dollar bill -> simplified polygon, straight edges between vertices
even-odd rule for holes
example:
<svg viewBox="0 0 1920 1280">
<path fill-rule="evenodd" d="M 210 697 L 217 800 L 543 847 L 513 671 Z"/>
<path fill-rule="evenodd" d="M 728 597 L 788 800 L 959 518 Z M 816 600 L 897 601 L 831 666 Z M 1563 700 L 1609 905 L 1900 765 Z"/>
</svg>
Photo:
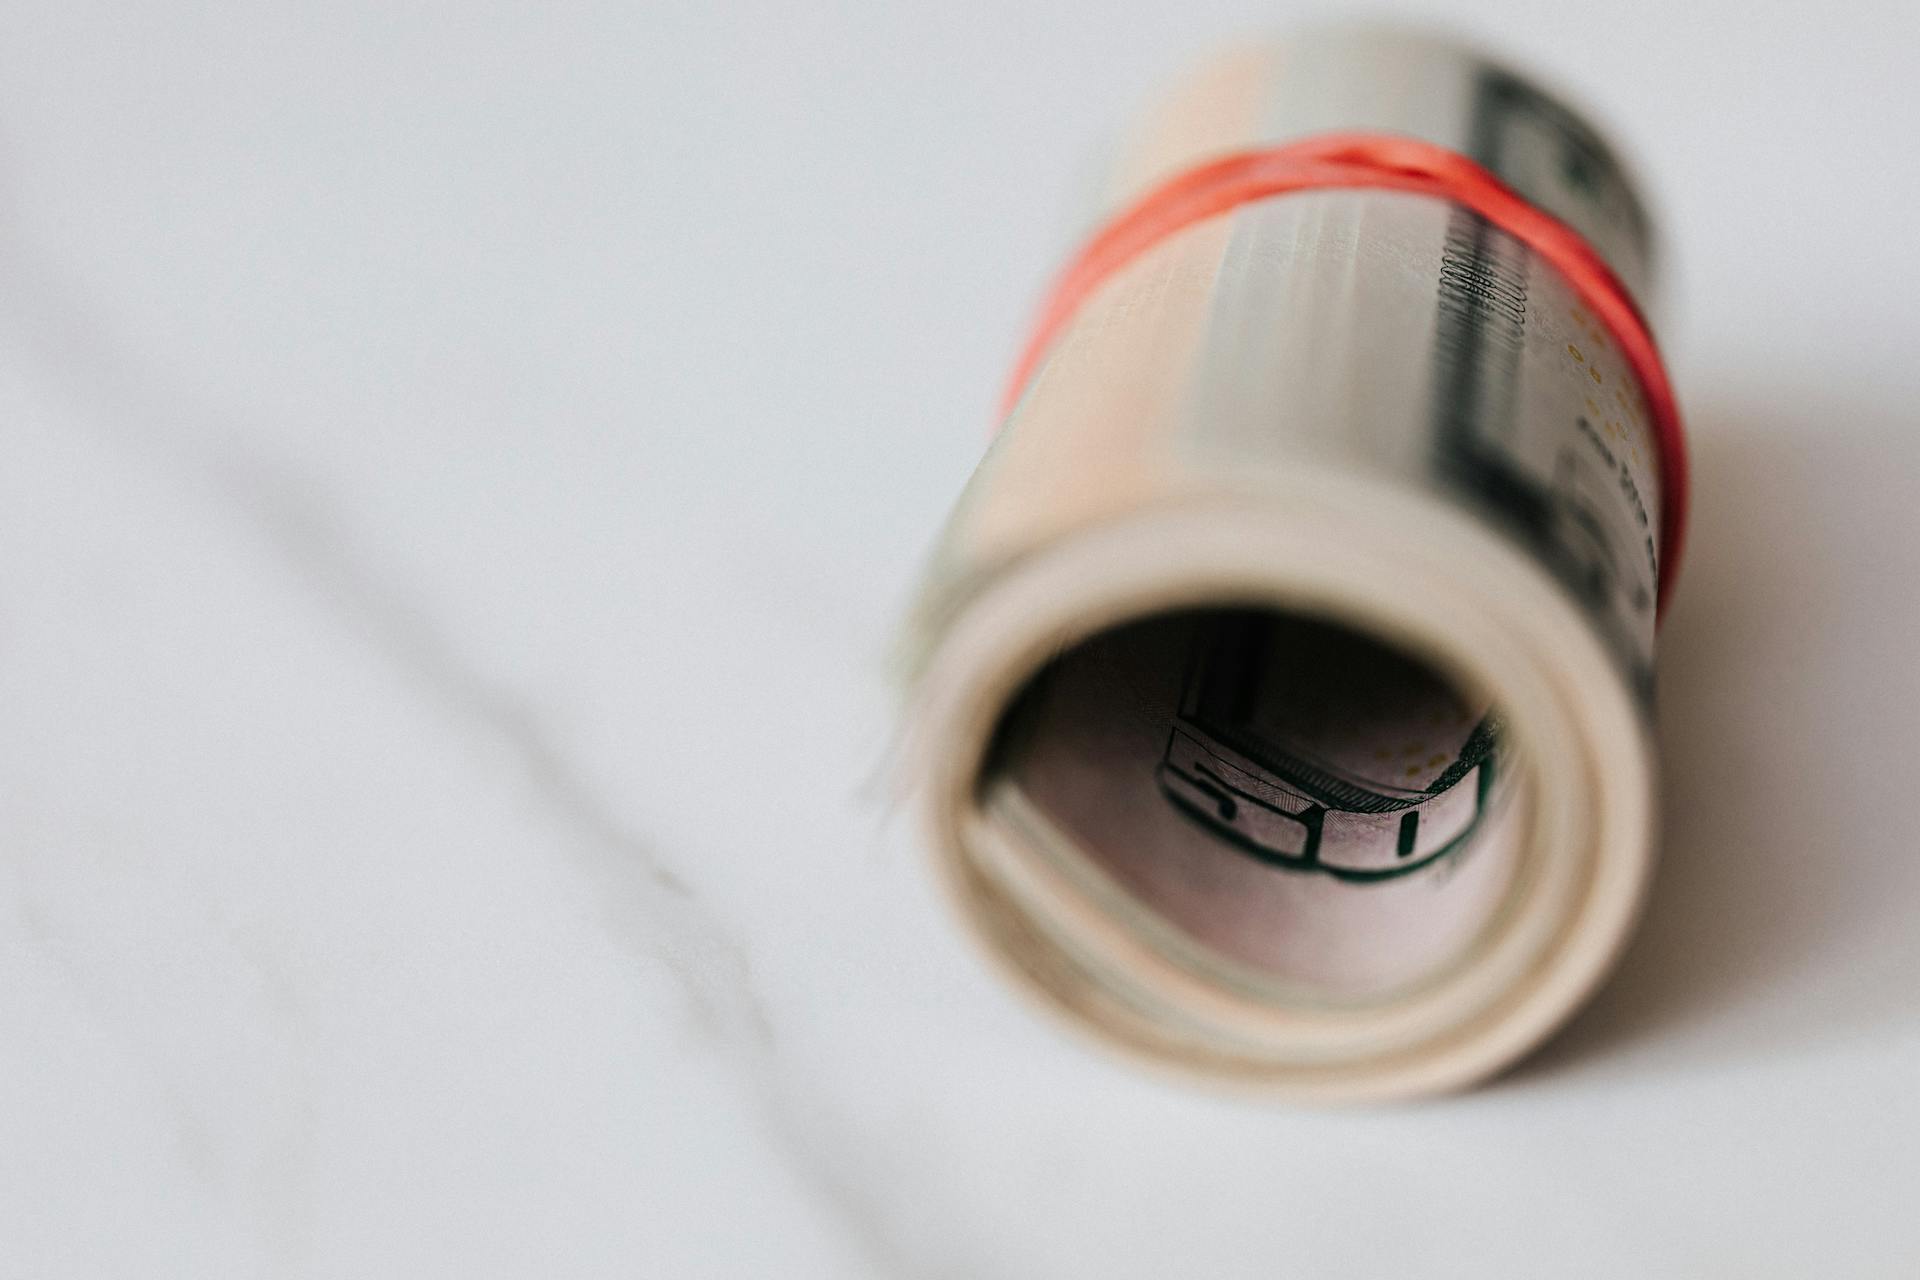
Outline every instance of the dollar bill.
<svg viewBox="0 0 1920 1280">
<path fill-rule="evenodd" d="M 1321 189 L 1250 203 L 1170 236 L 1102 284 L 1053 343 L 955 507 L 905 630 L 909 774 L 961 912 L 1022 985 L 1079 1026 L 1164 1065 L 1306 1097 L 1391 1096 L 1461 1086 L 1501 1067 L 1552 1030 L 1601 978 L 1631 926 L 1653 852 L 1654 802 L 1646 712 L 1652 681 L 1661 486 L 1647 403 L 1624 358 L 1572 287 L 1522 243 L 1467 209 L 1426 194 Z M 1600 137 L 1559 99 L 1470 48 L 1402 30 L 1341 28 L 1230 53 L 1183 80 L 1135 129 L 1105 200 L 1109 212 L 1162 177 L 1219 154 L 1334 130 L 1411 135 L 1466 154 L 1578 231 L 1644 303 L 1654 270 L 1649 222 L 1627 173 Z"/>
</svg>

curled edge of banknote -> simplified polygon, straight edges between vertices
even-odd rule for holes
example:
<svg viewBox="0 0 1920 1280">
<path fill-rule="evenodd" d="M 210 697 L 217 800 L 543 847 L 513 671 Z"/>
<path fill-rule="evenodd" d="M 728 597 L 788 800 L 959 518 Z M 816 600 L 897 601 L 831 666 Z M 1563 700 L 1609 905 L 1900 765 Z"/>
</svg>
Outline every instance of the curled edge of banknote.
<svg viewBox="0 0 1920 1280">
<path fill-rule="evenodd" d="M 1304 474 L 1289 502 L 1190 501 L 1083 532 L 1003 568 L 956 609 L 925 659 L 910 707 L 901 761 L 916 787 L 941 876 L 964 921 L 1015 983 L 1069 1023 L 1152 1063 L 1213 1081 L 1320 1101 L 1406 1097 L 1465 1087 L 1508 1065 L 1548 1036 L 1601 982 L 1636 921 L 1651 866 L 1656 818 L 1651 749 L 1639 703 L 1577 609 L 1527 557 L 1458 510 L 1343 474 Z M 1350 1006 L 1239 989 L 1182 962 L 1154 940 L 1125 902 L 1010 841 L 982 775 L 995 731 L 1010 700 L 1044 663 L 1079 640 L 1133 617 L 1224 601 L 1341 620 L 1419 654 L 1502 707 L 1522 766 L 1518 819 L 1527 823 L 1521 872 L 1492 925 L 1473 946 L 1413 990 Z"/>
</svg>

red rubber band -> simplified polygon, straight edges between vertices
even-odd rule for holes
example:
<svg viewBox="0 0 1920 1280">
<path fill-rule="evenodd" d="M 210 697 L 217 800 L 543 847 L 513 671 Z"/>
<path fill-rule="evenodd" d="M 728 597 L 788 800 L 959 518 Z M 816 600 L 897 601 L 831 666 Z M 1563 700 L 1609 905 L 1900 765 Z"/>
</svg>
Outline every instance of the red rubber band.
<svg viewBox="0 0 1920 1280">
<path fill-rule="evenodd" d="M 1089 296 L 1116 271 L 1174 233 L 1252 201 L 1297 191 L 1323 189 L 1388 189 L 1434 196 L 1465 206 L 1528 247 L 1561 274 L 1615 342 L 1641 386 L 1653 425 L 1662 494 L 1656 615 L 1664 614 L 1684 540 L 1688 501 L 1688 465 L 1679 406 L 1649 328 L 1622 282 L 1573 228 L 1524 199 L 1483 166 L 1455 152 L 1414 138 L 1367 134 L 1329 134 L 1259 150 L 1231 154 L 1187 170 L 1153 188 L 1107 223 L 1082 249 L 1057 280 L 1016 367 L 1003 402 L 1002 417 L 1011 411 L 1059 334 Z"/>
</svg>

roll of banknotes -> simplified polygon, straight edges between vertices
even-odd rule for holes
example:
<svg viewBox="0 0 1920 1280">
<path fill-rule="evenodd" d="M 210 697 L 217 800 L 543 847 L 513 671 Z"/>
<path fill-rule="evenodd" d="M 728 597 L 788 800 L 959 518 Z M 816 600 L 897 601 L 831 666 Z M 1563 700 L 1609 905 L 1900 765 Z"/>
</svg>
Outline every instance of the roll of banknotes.
<svg viewBox="0 0 1920 1280">
<path fill-rule="evenodd" d="M 1317 138 L 1360 139 L 1387 180 L 1372 186 L 1317 167 L 1282 193 L 1222 200 L 1135 241 L 1055 308 L 985 456 L 944 529 L 906 628 L 906 768 L 959 911 L 1019 985 L 1076 1025 L 1157 1065 L 1307 1099 L 1389 1098 L 1463 1087 L 1512 1062 L 1560 1024 L 1603 979 L 1634 923 L 1656 843 L 1655 773 L 1647 723 L 1656 618 L 1676 547 L 1677 438 L 1621 310 L 1645 307 L 1654 253 L 1640 198 L 1611 148 L 1557 97 L 1467 47 L 1403 31 L 1343 28 L 1231 53 L 1185 79 L 1129 135 L 1096 222 L 1112 227 L 1238 158 Z M 1591 258 L 1607 292 L 1490 208 L 1396 180 L 1395 140 L 1465 164 Z"/>
</svg>

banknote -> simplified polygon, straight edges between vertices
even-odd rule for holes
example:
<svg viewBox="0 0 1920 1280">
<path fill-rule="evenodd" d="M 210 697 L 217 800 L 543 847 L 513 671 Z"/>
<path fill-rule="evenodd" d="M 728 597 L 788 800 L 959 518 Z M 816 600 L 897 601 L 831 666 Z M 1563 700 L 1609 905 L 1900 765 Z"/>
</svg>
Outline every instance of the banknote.
<svg viewBox="0 0 1920 1280">
<path fill-rule="evenodd" d="M 1551 1032 L 1602 979 L 1634 922 L 1656 844 L 1654 769 L 1647 725 L 1674 463 L 1646 370 L 1602 295 L 1526 234 L 1458 198 L 1330 181 L 1194 217 L 1111 270 L 1047 340 L 944 529 L 905 627 L 905 770 L 961 914 L 1017 983 L 1074 1024 L 1159 1065 L 1303 1098 L 1391 1097 L 1461 1087 L 1501 1068 Z M 1589 249 L 1637 316 L 1650 304 L 1657 248 L 1636 185 L 1610 146 L 1560 97 L 1466 44 L 1398 29 L 1340 27 L 1227 52 L 1175 84 L 1132 130 L 1090 227 L 1226 158 L 1330 135 L 1413 140 L 1470 160 Z"/>
</svg>

